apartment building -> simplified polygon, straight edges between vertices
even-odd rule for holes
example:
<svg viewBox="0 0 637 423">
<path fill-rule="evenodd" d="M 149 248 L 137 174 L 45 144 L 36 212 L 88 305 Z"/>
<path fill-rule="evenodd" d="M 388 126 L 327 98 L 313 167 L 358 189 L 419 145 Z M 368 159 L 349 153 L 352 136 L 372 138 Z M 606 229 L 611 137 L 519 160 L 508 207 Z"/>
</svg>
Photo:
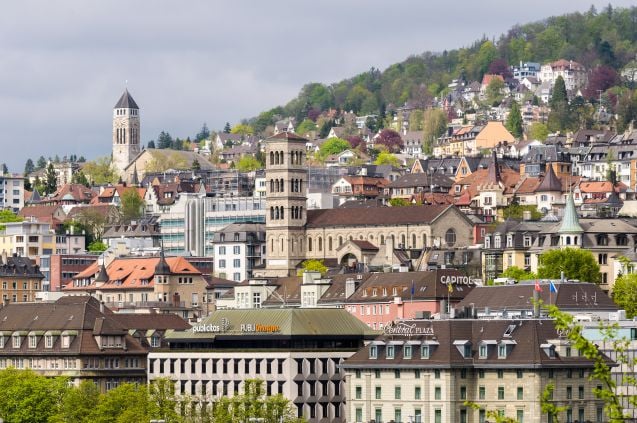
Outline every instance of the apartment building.
<svg viewBox="0 0 637 423">
<path fill-rule="evenodd" d="M 35 301 L 35 294 L 42 288 L 44 276 L 35 262 L 27 258 L 18 256 L 10 256 L 4 251 L 0 257 L 0 293 L 3 303 L 10 302 L 28 302 Z"/>
<path fill-rule="evenodd" d="M 240 223 L 230 224 L 213 235 L 212 243 L 214 246 L 214 267 L 216 275 L 220 278 L 225 279 L 230 279 L 234 281 L 241 281 L 253 277 L 253 268 L 263 265 L 265 260 L 265 224 L 261 223 L 246 222 Z"/>
<path fill-rule="evenodd" d="M 14 174 L 0 174 L 0 210 L 7 209 L 17 213 L 20 209 L 24 207 L 24 178 L 22 175 Z"/>
</svg>

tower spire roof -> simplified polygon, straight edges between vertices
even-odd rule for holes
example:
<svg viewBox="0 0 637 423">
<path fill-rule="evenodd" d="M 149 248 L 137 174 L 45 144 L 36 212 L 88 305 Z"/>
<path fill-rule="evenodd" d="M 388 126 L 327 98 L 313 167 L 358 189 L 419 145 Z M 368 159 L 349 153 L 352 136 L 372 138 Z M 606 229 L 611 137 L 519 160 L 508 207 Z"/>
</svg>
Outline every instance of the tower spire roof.
<svg viewBox="0 0 637 423">
<path fill-rule="evenodd" d="M 547 162 L 546 167 L 546 174 L 542 181 L 536 190 L 536 192 L 550 192 L 554 191 L 561 192 L 562 188 L 562 185 L 559 179 L 555 173 L 551 164 L 552 163 Z"/>
<path fill-rule="evenodd" d="M 114 108 L 117 109 L 123 108 L 132 109 L 139 109 L 138 105 L 136 103 L 130 94 L 126 88 L 124 92 L 116 104 Z"/>
<path fill-rule="evenodd" d="M 579 222 L 578 216 L 576 210 L 573 198 L 572 193 L 569 193 L 566 203 L 564 214 L 561 225 L 558 231 L 559 234 L 566 233 L 583 233 L 584 231 Z"/>
</svg>

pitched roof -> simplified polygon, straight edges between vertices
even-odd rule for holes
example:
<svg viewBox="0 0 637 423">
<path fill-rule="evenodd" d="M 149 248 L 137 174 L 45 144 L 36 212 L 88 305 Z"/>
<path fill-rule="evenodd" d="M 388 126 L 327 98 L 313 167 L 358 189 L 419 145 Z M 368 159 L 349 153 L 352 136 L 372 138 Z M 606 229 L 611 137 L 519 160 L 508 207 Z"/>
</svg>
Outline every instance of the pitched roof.
<svg viewBox="0 0 637 423">
<path fill-rule="evenodd" d="M 398 213 L 395 208 L 387 207 L 358 208 L 353 209 L 347 208 L 325 209 L 307 210 L 307 227 L 312 228 L 336 226 L 352 226 L 391 225 L 413 223 L 431 223 L 452 206 L 443 205 L 428 205 L 424 206 L 401 207 Z"/>
<path fill-rule="evenodd" d="M 135 109 L 139 109 L 138 105 L 136 103 L 126 88 L 124 92 L 114 107 L 115 109 L 122 108 Z"/>
<path fill-rule="evenodd" d="M 281 132 L 277 134 L 270 137 L 265 140 L 267 141 L 271 140 L 273 141 L 282 140 L 299 142 L 300 141 L 304 142 L 304 143 L 308 141 L 309 140 L 297 134 L 290 132 Z"/>
<path fill-rule="evenodd" d="M 553 191 L 560 192 L 562 191 L 562 183 L 553 170 L 553 166 L 549 163 L 547 166 L 547 172 L 539 186 L 537 187 L 536 192 L 549 192 Z"/>
<path fill-rule="evenodd" d="M 572 194 L 569 194 L 567 200 L 561 224 L 558 233 L 580 233 L 584 232 L 582 226 L 580 225 Z"/>
</svg>

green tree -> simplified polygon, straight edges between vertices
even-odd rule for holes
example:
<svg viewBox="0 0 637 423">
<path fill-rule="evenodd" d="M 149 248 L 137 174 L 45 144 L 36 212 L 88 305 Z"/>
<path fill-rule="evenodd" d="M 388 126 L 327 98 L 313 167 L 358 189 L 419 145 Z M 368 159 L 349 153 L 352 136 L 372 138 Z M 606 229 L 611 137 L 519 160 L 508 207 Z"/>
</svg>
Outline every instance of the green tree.
<svg viewBox="0 0 637 423">
<path fill-rule="evenodd" d="M 35 171 L 35 166 L 33 161 L 30 158 L 26 161 L 24 171 L 24 175 L 27 176 L 33 172 Z"/>
<path fill-rule="evenodd" d="M 44 194 L 50 194 L 54 193 L 57 189 L 57 175 L 54 168 L 53 163 L 49 163 L 46 171 L 45 178 L 45 187 Z"/>
<path fill-rule="evenodd" d="M 549 104 L 551 109 L 548 118 L 548 123 L 547 125 L 550 131 L 563 131 L 571 127 L 571 110 L 568 99 L 565 83 L 562 77 L 558 76 L 555 82 L 551 98 Z"/>
<path fill-rule="evenodd" d="M 493 77 L 487 86 L 485 94 L 486 96 L 486 103 L 490 106 L 498 106 L 502 101 L 504 97 L 504 91 L 505 85 L 502 79 L 497 77 Z"/>
<path fill-rule="evenodd" d="M 149 412 L 149 400 L 147 386 L 130 383 L 124 383 L 111 390 L 104 394 L 101 394 L 99 401 L 94 410 L 93 414 L 92 422 L 99 423 L 116 423 L 145 422 L 150 421 Z"/>
<path fill-rule="evenodd" d="M 234 134 L 238 134 L 244 136 L 248 136 L 253 134 L 254 133 L 254 129 L 249 125 L 241 123 L 240 123 L 236 125 L 230 130 L 230 133 Z"/>
<path fill-rule="evenodd" d="M 0 370 L 0 391 L 2 395 L 0 402 L 0 416 L 5 422 L 18 423 L 46 423 L 50 417 L 56 413 L 58 408 L 60 399 L 64 397 L 67 387 L 67 380 L 63 378 L 49 378 L 41 376 L 30 370 L 17 370 L 13 368 Z"/>
<path fill-rule="evenodd" d="M 284 397 L 280 394 L 273 396 L 266 396 L 262 380 L 248 379 L 244 383 L 244 390 L 243 394 L 234 396 L 230 398 L 226 397 L 222 397 L 214 406 L 214 423 L 226 423 L 247 422 L 253 419 L 269 423 L 286 423 L 301 422 L 302 419 L 297 418 L 291 403 Z"/>
<path fill-rule="evenodd" d="M 169 133 L 162 130 L 157 139 L 157 148 L 160 149 L 168 149 L 172 147 L 173 143 L 173 139 Z"/>
<path fill-rule="evenodd" d="M 539 122 L 533 122 L 529 127 L 527 133 L 527 138 L 530 140 L 534 140 L 545 141 L 549 135 L 549 131 L 547 126 L 543 123 Z"/>
<path fill-rule="evenodd" d="M 177 413 L 179 402 L 175 394 L 175 382 L 166 378 L 155 379 L 148 387 L 149 391 L 149 414 L 152 419 L 163 420 L 167 423 L 177 423 L 182 421 L 181 416 Z"/>
<path fill-rule="evenodd" d="M 210 136 L 210 131 L 205 122 L 204 122 L 201 129 L 200 130 L 195 137 L 195 139 L 197 142 L 208 139 Z"/>
<path fill-rule="evenodd" d="M 301 262 L 301 270 L 299 270 L 299 274 L 306 272 L 319 272 L 322 276 L 327 272 L 328 268 L 324 264 L 322 260 L 309 259 Z"/>
<path fill-rule="evenodd" d="M 223 130 L 224 133 L 230 133 L 232 128 L 231 127 L 230 123 L 228 122 L 226 122 L 226 123 Z"/>
<path fill-rule="evenodd" d="M 316 124 L 316 123 L 309 119 L 304 119 L 296 128 L 296 132 L 301 135 L 305 136 L 308 133 L 312 131 L 316 131 L 318 128 Z"/>
<path fill-rule="evenodd" d="M 632 318 L 637 315 L 637 274 L 625 274 L 617 278 L 613 287 L 612 296 L 614 301 L 620 309 L 626 310 L 627 317 Z"/>
<path fill-rule="evenodd" d="M 197 171 L 201 169 L 201 166 L 199 161 L 196 157 L 191 164 L 191 169 L 195 171 Z"/>
<path fill-rule="evenodd" d="M 537 279 L 537 275 L 532 272 L 528 272 L 516 266 L 510 266 L 498 277 L 505 278 L 514 279 L 518 281 L 523 280 L 528 280 Z"/>
<path fill-rule="evenodd" d="M 432 154 L 434 145 L 437 139 L 444 134 L 447 128 L 447 117 L 443 110 L 439 109 L 429 109 L 425 111 L 423 118 L 423 149 L 426 154 Z"/>
<path fill-rule="evenodd" d="M 37 161 L 37 169 L 43 169 L 45 168 L 47 164 L 47 160 L 43 157 L 45 156 L 40 156 Z"/>
<path fill-rule="evenodd" d="M 118 182 L 118 177 L 116 173 L 109 157 L 100 157 L 92 161 L 86 162 L 82 168 L 82 171 L 90 183 L 97 185 L 114 184 Z"/>
<path fill-rule="evenodd" d="M 105 251 L 108 247 L 105 243 L 99 240 L 95 240 L 88 245 L 87 250 L 90 252 L 95 253 L 99 253 Z"/>
<path fill-rule="evenodd" d="M 516 101 L 512 101 L 510 110 L 506 120 L 506 127 L 516 139 L 521 139 L 523 132 L 523 122 L 520 107 Z"/>
<path fill-rule="evenodd" d="M 394 167 L 400 167 L 400 163 L 398 159 L 395 155 L 390 153 L 386 151 L 381 151 L 374 162 L 375 165 L 390 165 Z"/>
<path fill-rule="evenodd" d="M 120 208 L 121 220 L 124 222 L 128 222 L 139 219 L 142 216 L 145 203 L 139 192 L 136 188 L 129 188 L 124 190 L 120 199 Z"/>
<path fill-rule="evenodd" d="M 59 408 L 56 413 L 49 418 L 48 423 L 91 423 L 93 418 L 94 406 L 98 403 L 100 394 L 99 389 L 94 382 L 88 380 L 84 380 L 76 387 L 71 387 L 65 394 L 59 404 Z"/>
<path fill-rule="evenodd" d="M 350 145 L 348 141 L 337 137 L 333 137 L 328 139 L 324 142 L 321 145 L 318 152 L 318 156 L 320 160 L 325 160 L 329 156 L 333 154 L 337 154 L 350 148 Z"/>
<path fill-rule="evenodd" d="M 565 277 L 569 279 L 574 279 L 585 282 L 599 283 L 601 279 L 600 268 L 593 254 L 589 251 L 577 248 L 564 248 L 546 251 L 540 255 L 539 260 L 538 277 L 544 279 L 559 279 L 561 276 L 561 272 L 564 272 Z"/>
<path fill-rule="evenodd" d="M 23 221 L 23 218 L 17 215 L 10 210 L 6 209 L 0 211 L 0 230 L 4 230 L 5 226 L 1 225 L 1 223 L 4 223 L 19 222 Z"/>
<path fill-rule="evenodd" d="M 424 126 L 424 111 L 419 109 L 418 109 L 411 112 L 409 116 L 409 131 L 419 131 L 423 130 Z"/>
<path fill-rule="evenodd" d="M 539 220 L 543 216 L 541 212 L 539 212 L 535 206 L 531 205 L 521 205 L 516 201 L 512 201 L 510 205 L 509 205 L 503 209 L 503 219 L 511 219 L 522 220 L 524 217 L 524 212 L 527 211 L 531 213 L 531 220 Z"/>
<path fill-rule="evenodd" d="M 80 170 L 79 172 L 74 173 L 72 179 L 72 183 L 76 184 L 80 184 L 85 186 L 88 187 L 90 186 L 88 179 L 84 173 L 84 172 Z"/>
<path fill-rule="evenodd" d="M 256 170 L 261 169 L 265 166 L 254 156 L 250 155 L 243 155 L 239 160 L 236 165 L 236 169 L 242 172 L 247 172 Z"/>
<path fill-rule="evenodd" d="M 400 207 L 411 206 L 412 204 L 407 200 L 403 198 L 393 198 L 389 200 L 389 202 L 390 206 L 395 207 Z"/>
</svg>

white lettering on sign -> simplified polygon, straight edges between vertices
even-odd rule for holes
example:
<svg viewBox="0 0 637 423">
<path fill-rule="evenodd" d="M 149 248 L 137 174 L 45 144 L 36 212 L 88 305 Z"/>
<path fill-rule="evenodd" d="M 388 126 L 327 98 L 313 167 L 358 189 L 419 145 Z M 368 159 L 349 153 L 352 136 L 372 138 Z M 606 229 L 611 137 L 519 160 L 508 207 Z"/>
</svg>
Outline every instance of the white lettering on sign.
<svg viewBox="0 0 637 423">
<path fill-rule="evenodd" d="M 475 285 L 475 282 L 471 277 L 467 276 L 457 276 L 451 275 L 453 276 L 441 276 L 440 281 L 442 284 L 446 285 L 450 284 L 461 285 Z"/>
<path fill-rule="evenodd" d="M 193 329 L 193 333 L 216 333 L 221 332 L 221 328 L 219 325 L 207 324 L 199 324 L 201 325 L 193 326 L 192 331 Z"/>
<path fill-rule="evenodd" d="M 434 335 L 433 327 L 418 327 L 415 322 L 410 324 L 402 322 L 398 322 L 396 323 L 385 327 L 384 333 L 388 335 L 400 335 L 404 336 L 421 335 Z"/>
</svg>

